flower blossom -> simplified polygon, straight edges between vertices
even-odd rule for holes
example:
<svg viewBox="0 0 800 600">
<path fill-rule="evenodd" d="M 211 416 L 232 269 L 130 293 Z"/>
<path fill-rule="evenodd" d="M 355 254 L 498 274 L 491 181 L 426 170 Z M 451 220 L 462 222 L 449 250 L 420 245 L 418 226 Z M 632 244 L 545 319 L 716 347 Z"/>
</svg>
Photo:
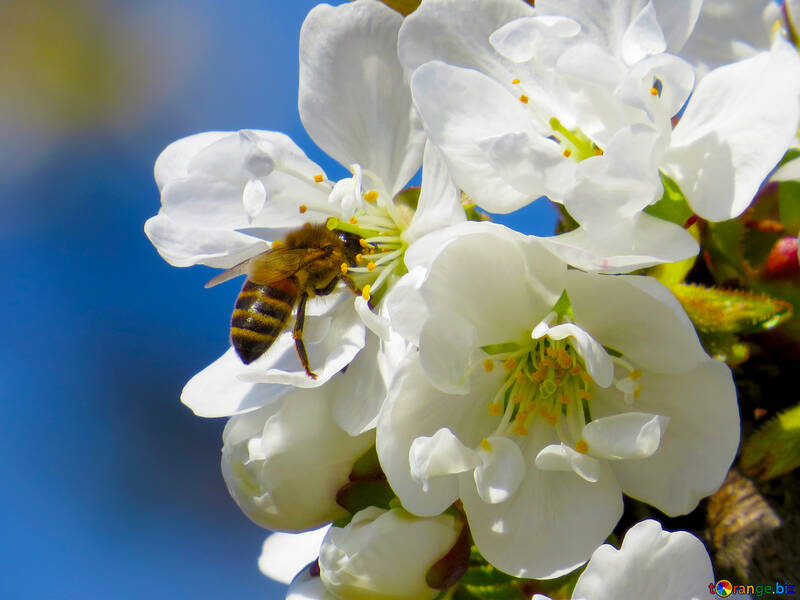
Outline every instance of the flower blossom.
<svg viewBox="0 0 800 600">
<path fill-rule="evenodd" d="M 698 243 L 680 226 L 644 212 L 664 195 L 663 177 L 673 180 L 698 216 L 717 221 L 735 217 L 746 209 L 761 183 L 786 150 L 799 123 L 800 58 L 784 46 L 712 71 L 696 85 L 693 67 L 677 55 L 692 31 L 699 12 L 699 2 L 682 3 L 589 0 L 582 2 L 537 2 L 535 9 L 518 0 L 480 1 L 426 0 L 402 25 L 398 53 L 410 77 L 413 97 L 431 141 L 442 150 L 456 184 L 486 211 L 511 212 L 544 195 L 564 206 L 581 227 L 551 240 L 552 248 L 573 265 L 590 271 L 621 272 L 696 255 Z M 681 113 L 680 122 L 673 128 L 672 118 Z"/>
<path fill-rule="evenodd" d="M 526 237 L 495 224 L 465 223 L 424 237 L 405 259 L 411 271 L 387 301 L 393 324 L 415 347 L 400 365 L 377 425 L 377 451 L 389 482 L 407 510 L 422 516 L 438 515 L 458 498 L 462 501 L 476 545 L 486 559 L 501 570 L 519 577 L 548 578 L 567 573 L 585 561 L 611 531 L 622 513 L 622 491 L 671 515 L 686 514 L 720 485 L 735 454 L 739 437 L 738 409 L 730 369 L 705 354 L 691 323 L 673 295 L 653 278 L 639 276 L 606 276 L 572 270 L 549 252 L 540 238 Z M 403 308 L 413 302 L 419 309 L 413 314 Z"/>
</svg>

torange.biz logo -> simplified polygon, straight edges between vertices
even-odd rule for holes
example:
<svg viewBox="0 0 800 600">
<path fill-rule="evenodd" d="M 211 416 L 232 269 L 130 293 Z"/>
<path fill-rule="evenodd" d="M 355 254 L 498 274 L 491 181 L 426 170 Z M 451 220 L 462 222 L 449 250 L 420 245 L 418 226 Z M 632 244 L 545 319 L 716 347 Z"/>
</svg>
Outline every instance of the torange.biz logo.
<svg viewBox="0 0 800 600">
<path fill-rule="evenodd" d="M 787 582 L 762 585 L 736 585 L 727 580 L 721 580 L 717 582 L 709 584 L 709 593 L 718 597 L 724 598 L 736 594 L 748 594 L 754 598 L 759 598 L 772 595 L 795 595 L 795 586 Z"/>
</svg>

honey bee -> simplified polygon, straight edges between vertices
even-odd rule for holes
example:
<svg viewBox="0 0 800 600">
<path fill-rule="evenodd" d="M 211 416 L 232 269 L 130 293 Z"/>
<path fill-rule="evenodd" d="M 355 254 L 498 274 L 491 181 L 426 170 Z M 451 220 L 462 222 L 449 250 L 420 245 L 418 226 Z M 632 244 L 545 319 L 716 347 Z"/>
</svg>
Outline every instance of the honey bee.
<svg viewBox="0 0 800 600">
<path fill-rule="evenodd" d="M 297 312 L 293 335 L 298 357 L 308 376 L 317 378 L 311 369 L 302 335 L 308 298 L 330 294 L 341 280 L 356 294 L 362 293 L 347 274 L 347 267 L 356 265 L 356 255 L 359 251 L 361 238 L 349 233 L 329 230 L 326 225 L 313 225 L 307 222 L 303 227 L 289 233 L 283 242 L 274 243 L 273 248 L 255 256 L 221 273 L 208 282 L 205 287 L 209 288 L 245 273 L 247 278 L 237 298 L 231 319 L 231 340 L 236 353 L 245 364 L 250 364 L 267 351 L 285 327 L 296 304 Z"/>
</svg>

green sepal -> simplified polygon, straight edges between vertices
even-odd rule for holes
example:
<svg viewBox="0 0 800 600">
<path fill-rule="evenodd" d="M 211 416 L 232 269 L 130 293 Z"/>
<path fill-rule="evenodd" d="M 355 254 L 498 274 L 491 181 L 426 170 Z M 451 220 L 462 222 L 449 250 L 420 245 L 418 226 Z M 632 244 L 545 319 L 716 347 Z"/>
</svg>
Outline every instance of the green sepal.
<svg viewBox="0 0 800 600">
<path fill-rule="evenodd" d="M 375 445 L 373 445 L 354 462 L 349 479 L 352 481 L 386 479 L 380 465 Z"/>
<path fill-rule="evenodd" d="M 406 16 L 415 10 L 420 4 L 422 0 L 382 0 L 383 3 L 397 11 Z"/>
<path fill-rule="evenodd" d="M 565 317 L 571 322 L 574 318 L 574 314 L 571 303 L 565 288 L 552 309 L 561 319 Z"/>
<path fill-rule="evenodd" d="M 692 284 L 677 284 L 669 287 L 683 306 L 699 333 L 704 334 L 727 334 L 756 333 L 771 329 L 790 318 L 792 314 L 792 306 L 787 302 L 765 295 L 742 290 L 723 289 Z"/>
<path fill-rule="evenodd" d="M 397 203 L 403 204 L 415 211 L 417 210 L 421 190 L 421 186 L 414 186 L 412 187 L 408 187 L 404 189 L 395 196 L 394 202 Z"/>
<path fill-rule="evenodd" d="M 768 421 L 748 439 L 743 448 L 741 459 L 741 467 L 748 476 L 762 480 L 766 480 L 786 474 L 800 466 L 800 403 Z"/>
<path fill-rule="evenodd" d="M 660 176 L 664 191 L 661 199 L 645 208 L 644 212 L 652 216 L 675 223 L 683 227 L 694 213 L 689 206 L 685 196 L 676 182 L 662 172 L 660 172 Z"/>
<path fill-rule="evenodd" d="M 390 503 L 395 496 L 394 493 L 386 480 L 367 480 L 350 482 L 339 489 L 336 495 L 336 502 L 350 513 L 353 514 L 370 506 L 374 506 L 388 510 L 390 507 Z"/>
</svg>

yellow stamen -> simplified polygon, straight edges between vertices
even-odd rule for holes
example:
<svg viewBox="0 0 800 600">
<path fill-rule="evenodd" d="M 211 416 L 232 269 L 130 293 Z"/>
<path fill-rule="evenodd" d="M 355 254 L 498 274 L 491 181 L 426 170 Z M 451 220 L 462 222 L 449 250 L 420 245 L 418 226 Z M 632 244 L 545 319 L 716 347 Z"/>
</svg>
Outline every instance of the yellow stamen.
<svg viewBox="0 0 800 600">
<path fill-rule="evenodd" d="M 514 78 L 511 83 L 515 85 L 520 83 L 520 79 L 518 78 Z"/>
<path fill-rule="evenodd" d="M 574 376 L 575 376 L 579 375 L 582 371 L 582 367 L 578 364 L 576 364 L 570 369 L 569 373 Z"/>
<path fill-rule="evenodd" d="M 633 395 L 634 399 L 638 399 L 638 398 L 640 395 L 641 391 L 641 387 L 637 387 L 634 392 Z"/>
<path fill-rule="evenodd" d="M 523 398 L 523 394 L 517 394 L 513 396 L 511 400 L 513 404 L 520 404 Z"/>
<path fill-rule="evenodd" d="M 516 424 L 512 429 L 513 433 L 522 436 L 528 435 L 528 431 L 526 427 L 520 424 Z"/>
<path fill-rule="evenodd" d="M 581 439 L 576 442 L 575 446 L 575 450 L 580 453 L 585 454 L 587 453 L 589 449 L 589 445 L 588 444 L 585 440 Z"/>
<path fill-rule="evenodd" d="M 578 393 L 578 397 L 584 400 L 591 400 L 591 394 L 590 394 L 585 390 L 580 389 L 582 390 L 578 390 L 577 395 Z"/>
<path fill-rule="evenodd" d="M 552 413 L 548 413 L 545 417 L 545 418 L 551 425 L 555 425 L 557 423 L 558 419 L 556 414 Z"/>
<path fill-rule="evenodd" d="M 488 452 L 492 450 L 492 448 L 491 444 L 488 439 L 484 438 L 483 438 L 480 443 L 482 449 Z"/>
<path fill-rule="evenodd" d="M 370 292 L 371 286 L 368 284 L 363 287 L 362 292 L 362 297 L 363 299 L 368 301 L 370 298 Z"/>
<path fill-rule="evenodd" d="M 371 249 L 372 247 L 370 244 L 363 239 L 359 239 L 359 243 L 363 249 Z"/>
<path fill-rule="evenodd" d="M 281 240 L 276 240 L 272 242 L 272 249 L 274 250 L 278 249 L 286 247 L 285 246 L 285 242 Z"/>
<path fill-rule="evenodd" d="M 321 183 L 324 179 L 324 175 L 322 174 L 318 174 L 314 175 L 314 181 L 317 183 Z"/>
<path fill-rule="evenodd" d="M 488 405 L 489 414 L 493 416 L 499 416 L 503 414 L 503 405 L 499 402 L 493 402 Z"/>
<path fill-rule="evenodd" d="M 559 399 L 562 404 L 569 404 L 570 402 L 570 400 L 569 396 L 565 395 L 561 395 Z"/>
<path fill-rule="evenodd" d="M 595 148 L 594 151 L 594 155 L 596 156 L 600 156 L 604 154 L 604 151 L 600 148 Z"/>
<path fill-rule="evenodd" d="M 368 271 L 373 272 L 376 267 L 375 263 L 371 261 L 370 261 L 367 266 Z"/>
<path fill-rule="evenodd" d="M 516 377 L 517 382 L 521 384 L 525 381 L 526 377 L 522 371 L 518 371 Z"/>
<path fill-rule="evenodd" d="M 487 358 L 484 362 L 483 365 L 484 369 L 488 372 L 492 372 L 494 368 L 494 362 L 490 359 Z"/>
<path fill-rule="evenodd" d="M 562 153 L 562 154 L 565 158 L 569 158 L 571 156 L 572 152 L 571 150 L 567 148 Z"/>
<path fill-rule="evenodd" d="M 302 214 L 306 212 L 308 208 L 306 205 L 300 205 L 299 208 L 299 212 Z"/>
<path fill-rule="evenodd" d="M 357 262 L 359 262 L 363 261 L 364 258 L 362 254 L 358 253 L 355 258 Z"/>
<path fill-rule="evenodd" d="M 653 96 L 658 96 L 659 92 L 659 91 L 655 86 L 651 88 L 650 93 Z"/>
<path fill-rule="evenodd" d="M 594 383 L 594 381 L 590 374 L 586 371 L 581 372 L 581 377 L 585 383 L 590 384 Z"/>
<path fill-rule="evenodd" d="M 375 202 L 377 199 L 379 195 L 377 191 L 375 190 L 369 190 L 363 194 L 364 199 L 368 202 Z"/>
<path fill-rule="evenodd" d="M 631 380 L 635 380 L 634 381 L 638 379 L 642 376 L 642 372 L 638 369 L 634 369 L 628 376 Z"/>
<path fill-rule="evenodd" d="M 519 99 L 523 104 L 528 104 L 529 100 L 529 98 L 528 96 L 523 94 L 523 95 L 520 96 Z"/>
<path fill-rule="evenodd" d="M 345 275 L 348 273 L 349 267 L 347 264 L 348 263 L 343 262 L 340 266 L 340 270 L 343 275 Z"/>
<path fill-rule="evenodd" d="M 564 350 L 562 350 L 557 358 L 559 366 L 563 369 L 569 369 L 572 365 L 572 358 L 568 352 Z"/>
<path fill-rule="evenodd" d="M 506 360 L 503 364 L 505 369 L 510 371 L 511 370 L 515 367 L 517 363 L 515 358 L 511 357 Z"/>
<path fill-rule="evenodd" d="M 354 216 L 352 217 L 350 217 L 349 222 L 354 225 L 358 224 L 358 221 L 356 217 Z"/>
</svg>

